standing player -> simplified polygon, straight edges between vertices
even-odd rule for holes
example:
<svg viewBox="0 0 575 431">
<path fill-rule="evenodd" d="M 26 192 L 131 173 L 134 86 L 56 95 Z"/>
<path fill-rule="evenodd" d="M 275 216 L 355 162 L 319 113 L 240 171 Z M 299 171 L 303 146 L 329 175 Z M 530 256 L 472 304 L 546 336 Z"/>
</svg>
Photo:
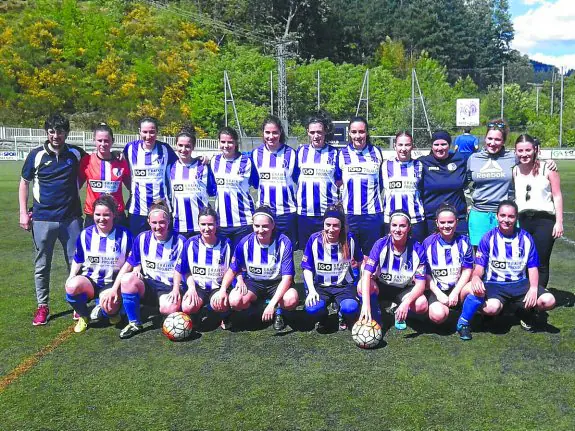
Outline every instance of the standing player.
<svg viewBox="0 0 575 431">
<path fill-rule="evenodd" d="M 187 290 L 182 299 L 182 311 L 188 314 L 197 316 L 204 305 L 217 312 L 224 313 L 221 325 L 222 329 L 230 329 L 230 324 L 227 315 L 229 308 L 227 301 L 218 301 L 219 290 L 224 274 L 228 270 L 232 253 L 230 240 L 218 234 L 218 220 L 217 213 L 209 206 L 200 210 L 198 221 L 200 233 L 187 241 L 175 269 L 173 282 L 175 291 L 179 291 L 179 287 L 184 279 Z M 199 322 L 196 317 L 194 327 Z"/>
<path fill-rule="evenodd" d="M 243 237 L 253 232 L 252 223 L 252 217 L 255 207 L 253 200 L 250 194 L 250 186 L 253 182 L 253 176 L 256 172 L 252 167 L 252 161 L 250 157 L 241 153 L 239 149 L 239 138 L 237 133 L 233 128 L 225 127 L 218 132 L 219 145 L 221 153 L 213 157 L 210 164 L 217 184 L 215 207 L 219 217 L 219 223 L 218 230 L 219 234 L 230 239 L 232 252 Z"/>
<path fill-rule="evenodd" d="M 133 235 L 137 235 L 147 229 L 147 215 L 152 204 L 157 200 L 164 200 L 168 198 L 168 167 L 177 161 L 177 157 L 174 151 L 168 144 L 156 140 L 158 129 L 157 119 L 146 117 L 141 120 L 139 129 L 140 139 L 127 144 L 123 150 L 130 167 L 132 180 L 131 189 L 131 194 L 128 211 L 129 215 L 129 228 Z"/>
<path fill-rule="evenodd" d="M 427 229 L 424 216 L 424 209 L 419 189 L 423 171 L 423 164 L 418 160 L 413 160 L 411 154 L 413 147 L 413 139 L 410 133 L 406 131 L 396 133 L 394 147 L 397 157 L 383 162 L 382 167 L 382 175 L 384 191 L 384 211 L 385 233 L 389 233 L 390 214 L 397 210 L 405 211 L 410 216 L 411 236 L 421 243 L 425 238 Z"/>
<path fill-rule="evenodd" d="M 350 231 L 354 236 L 363 251 L 368 254 L 377 239 L 381 236 L 383 223 L 383 208 L 382 194 L 383 184 L 381 176 L 381 169 L 383 157 L 380 149 L 369 143 L 368 122 L 362 117 L 353 117 L 349 125 L 349 134 L 351 141 L 347 146 L 341 149 L 338 155 L 338 168 L 341 173 L 342 182 L 342 199 Z"/>
<path fill-rule="evenodd" d="M 234 310 L 247 310 L 255 301 L 270 299 L 262 314 L 262 321 L 266 322 L 274 319 L 273 327 L 277 332 L 282 330 L 286 327 L 281 310 L 294 310 L 298 303 L 298 293 L 292 286 L 295 269 L 293 261 L 293 251 L 291 242 L 287 236 L 277 232 L 273 214 L 268 207 L 259 207 L 253 215 L 253 233 L 242 239 L 236 248 L 230 266 L 223 279 L 218 297 L 218 306 L 223 305 L 228 298 L 227 290 L 232 284 L 233 280 L 237 275 L 237 282 L 235 287 L 229 295 L 229 305 Z M 277 305 L 278 309 L 273 312 Z"/>
<path fill-rule="evenodd" d="M 252 153 L 252 167 L 256 169 L 255 182 L 254 186 L 258 188 L 258 206 L 269 206 L 275 214 L 275 225 L 278 232 L 286 235 L 293 245 L 297 244 L 297 221 L 295 192 L 297 179 L 297 167 L 296 152 L 286 144 L 286 137 L 281 122 L 278 117 L 270 116 L 264 120 L 262 128 L 264 143 Z"/>
<path fill-rule="evenodd" d="M 351 235 L 347 231 L 344 212 L 335 207 L 328 207 L 323 218 L 324 229 L 312 234 L 306 245 L 301 264 L 307 295 L 305 302 L 305 308 L 307 312 L 319 318 L 316 328 L 320 330 L 324 329 L 328 316 L 327 307 L 330 302 L 336 302 L 340 312 L 339 323 L 339 330 L 346 330 L 349 324 L 353 324 L 359 310 L 356 288 L 352 269 L 363 262 L 363 254 Z"/>
<path fill-rule="evenodd" d="M 33 325 L 45 325 L 49 318 L 49 289 L 51 266 L 55 243 L 58 239 L 63 246 L 65 262 L 69 268 L 74 255 L 76 240 L 82 229 L 81 204 L 78 189 L 78 171 L 81 158 L 86 154 L 81 148 L 66 144 L 66 139 L 70 129 L 69 121 L 60 114 L 54 114 L 45 121 L 44 128 L 47 134 L 47 139 L 45 143 L 31 151 L 24 162 L 19 187 L 19 224 L 21 228 L 31 232 L 36 250 L 35 265 L 35 287 L 38 306 L 33 319 Z M 29 182 L 33 182 L 33 203 L 32 214 L 28 210 Z"/>
<path fill-rule="evenodd" d="M 299 172 L 297 194 L 297 203 L 299 246 L 303 249 L 311 235 L 323 229 L 323 215 L 328 207 L 336 204 L 338 200 L 338 185 L 341 185 L 341 173 L 337 167 L 337 149 L 326 143 L 326 136 L 330 135 L 333 128 L 331 121 L 323 112 L 309 117 L 307 124 L 307 132 L 310 143 L 297 148 L 297 163 Z"/>
<path fill-rule="evenodd" d="M 105 123 L 100 123 L 94 130 L 93 135 L 96 151 L 87 157 L 82 158 L 79 170 L 79 181 L 80 187 L 86 182 L 86 198 L 84 207 L 85 219 L 84 226 L 86 227 L 94 224 L 93 216 L 94 210 L 94 202 L 105 193 L 112 196 L 117 204 L 116 224 L 126 224 L 124 211 L 125 207 L 122 192 L 122 182 L 129 191 L 131 185 L 130 170 L 126 159 L 119 160 L 111 151 L 114 140 L 112 129 Z"/>
<path fill-rule="evenodd" d="M 414 311 L 418 314 L 426 313 L 428 309 L 428 304 L 424 294 L 426 284 L 425 267 L 426 261 L 425 252 L 421 244 L 409 237 L 411 216 L 402 211 L 397 211 L 390 216 L 390 233 L 377 241 L 373 247 L 364 268 L 361 283 L 362 308 L 359 320 L 363 322 L 370 322 L 373 316 L 381 325 L 381 313 L 377 299 L 391 300 L 392 304 L 399 304 L 395 312 L 395 327 L 400 330 L 406 329 L 405 321 L 410 310 Z"/>
<path fill-rule="evenodd" d="M 423 244 L 426 254 L 427 282 L 429 289 L 428 301 L 429 305 L 429 319 L 436 324 L 442 324 L 449 316 L 449 309 L 455 307 L 459 302 L 460 294 L 470 279 L 473 267 L 473 258 L 472 247 L 467 236 L 457 233 L 458 216 L 457 211 L 452 205 L 444 204 L 438 208 L 435 216 L 437 231 L 426 239 Z"/>
<path fill-rule="evenodd" d="M 208 205 L 208 196 L 215 196 L 216 189 L 214 177 L 210 168 L 209 164 L 204 164 L 201 158 L 192 158 L 192 153 L 195 147 L 196 141 L 195 131 L 191 128 L 185 126 L 176 137 L 176 150 L 178 159 L 169 169 L 170 192 L 172 199 L 172 206 L 174 214 L 174 230 L 187 238 L 199 234 L 198 216 L 200 211 Z"/>
<path fill-rule="evenodd" d="M 120 320 L 118 313 L 120 309 L 120 278 L 118 274 L 124 264 L 132 246 L 132 236 L 126 228 L 116 224 L 118 207 L 117 201 L 111 195 L 102 195 L 93 203 L 93 219 L 94 223 L 83 230 L 77 240 L 76 251 L 69 275 L 65 285 L 66 299 L 80 317 L 74 329 L 76 333 L 84 332 L 87 328 L 89 321 L 89 316 L 95 321 L 108 316 L 111 324 L 117 324 Z M 87 302 L 96 296 L 96 304 L 90 316 L 87 306 Z"/>
<path fill-rule="evenodd" d="M 174 269 L 184 247 L 185 238 L 173 230 L 171 223 L 171 215 L 166 205 L 160 202 L 151 205 L 148 217 L 150 230 L 141 233 L 136 237 L 130 254 L 122 269 L 121 286 L 122 300 L 129 322 L 119 335 L 123 339 L 130 338 L 143 330 L 140 314 L 140 305 L 142 301 L 150 305 L 158 306 L 161 314 L 166 315 L 180 310 L 181 304 L 180 286 L 174 286 Z"/>
<path fill-rule="evenodd" d="M 455 140 L 454 151 L 461 154 L 466 161 L 473 153 L 478 152 L 479 146 L 479 139 L 475 136 L 471 134 L 471 128 L 465 126 L 463 134 L 458 136 Z"/>
<path fill-rule="evenodd" d="M 527 330 L 533 330 L 537 322 L 536 312 L 550 310 L 555 306 L 555 299 L 552 294 L 539 285 L 539 259 L 532 236 L 522 229 L 516 227 L 518 211 L 517 205 L 512 200 L 504 200 L 498 205 L 496 214 L 498 226 L 483 236 L 476 253 L 475 266 L 469 287 L 470 293 L 465 300 L 462 313 L 457 328 L 462 339 L 471 339 L 469 324 L 474 314 L 483 304 L 487 297 L 482 312 L 487 315 L 498 315 L 508 301 L 516 307 L 521 319 L 521 326 Z"/>
</svg>

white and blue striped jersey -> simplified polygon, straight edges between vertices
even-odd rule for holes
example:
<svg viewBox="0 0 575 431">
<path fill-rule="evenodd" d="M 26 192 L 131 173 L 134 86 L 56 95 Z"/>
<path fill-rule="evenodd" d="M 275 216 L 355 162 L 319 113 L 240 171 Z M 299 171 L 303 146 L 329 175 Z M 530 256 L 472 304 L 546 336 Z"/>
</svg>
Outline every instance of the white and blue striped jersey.
<svg viewBox="0 0 575 431">
<path fill-rule="evenodd" d="M 177 160 L 176 152 L 167 144 L 156 140 L 153 150 L 149 150 L 143 149 L 143 140 L 131 141 L 126 145 L 123 151 L 130 167 L 132 184 L 131 185 L 131 194 L 128 211 L 131 214 L 147 216 L 149 209 L 153 202 L 160 199 L 167 200 L 168 196 L 168 167 Z"/>
<path fill-rule="evenodd" d="M 206 244 L 199 234 L 191 238 L 185 243 L 183 251 L 176 265 L 176 270 L 185 278 L 186 274 L 190 274 L 195 283 L 196 287 L 209 291 L 219 289 L 223 277 L 229 266 L 231 259 L 231 243 L 229 239 L 218 236 L 216 244 L 212 245 Z"/>
<path fill-rule="evenodd" d="M 486 282 L 512 282 L 527 280 L 527 268 L 539 267 L 539 259 L 532 236 L 523 229 L 516 229 L 512 236 L 504 236 L 497 227 L 484 234 L 479 244 L 475 259 L 475 263 L 485 268 L 485 272 L 483 280 Z"/>
<path fill-rule="evenodd" d="M 341 180 L 340 172 L 337 168 L 337 149 L 327 144 L 319 150 L 308 144 L 297 148 L 297 166 L 299 171 L 298 180 L 297 197 L 297 211 L 299 215 L 308 216 L 323 216 L 327 207 L 337 204 L 338 199 L 338 188 L 335 181 Z"/>
<path fill-rule="evenodd" d="M 236 273 L 244 271 L 247 278 L 258 281 L 269 282 L 276 282 L 281 280 L 282 276 L 287 275 L 295 275 L 295 268 L 293 260 L 293 251 L 292 244 L 288 237 L 282 234 L 273 239 L 272 243 L 267 246 L 260 244 L 254 232 L 243 238 L 238 244 L 231 261 L 230 268 Z"/>
<path fill-rule="evenodd" d="M 368 143 L 362 151 L 355 150 L 351 143 L 339 151 L 338 158 L 338 168 L 343 182 L 342 189 L 342 200 L 346 214 L 360 215 L 369 214 L 377 214 L 383 212 L 382 191 L 383 185 L 381 175 L 381 166 L 383 157 L 380 149 Z"/>
<path fill-rule="evenodd" d="M 252 169 L 252 162 L 249 156 L 241 154 L 232 160 L 227 160 L 221 153 L 211 159 L 211 167 L 217 187 L 215 206 L 217 212 L 219 216 L 219 227 L 236 227 L 252 225 L 252 216 L 255 210 L 255 206 L 252 198 L 250 194 L 250 187 L 253 183 L 253 179 L 252 175 L 256 174 L 255 169 Z"/>
<path fill-rule="evenodd" d="M 285 144 L 276 152 L 270 152 L 263 143 L 262 145 L 252 152 L 252 167 L 256 169 L 257 173 L 254 186 L 258 188 L 258 206 L 266 205 L 273 209 L 277 216 L 297 212 L 295 194 L 297 178 L 297 163 L 295 150 Z"/>
<path fill-rule="evenodd" d="M 432 277 L 438 288 L 443 291 L 450 291 L 457 283 L 461 275 L 463 269 L 473 268 L 473 256 L 472 247 L 468 236 L 457 234 L 450 243 L 446 242 L 439 233 L 435 233 L 426 238 L 423 244 L 426 254 L 426 266 L 427 274 Z"/>
<path fill-rule="evenodd" d="M 352 259 L 359 264 L 363 261 L 363 255 L 359 246 L 355 241 L 352 235 L 348 233 L 348 242 L 350 254 L 349 258 L 345 259 L 343 257 L 342 248 L 340 244 L 329 244 L 323 242 L 323 232 L 320 231 L 313 234 L 308 241 L 301 262 L 301 268 L 312 272 L 314 276 L 314 286 L 333 287 L 349 285 L 355 281 L 352 272 Z"/>
<path fill-rule="evenodd" d="M 423 164 L 418 160 L 413 160 L 402 162 L 396 158 L 384 161 L 382 165 L 382 175 L 384 191 L 384 222 L 390 223 L 390 214 L 396 210 L 402 210 L 410 215 L 411 223 L 417 223 L 424 220 L 424 209 L 419 190 L 419 184 L 422 180 L 423 168 Z"/>
<path fill-rule="evenodd" d="M 410 286 L 414 280 L 425 280 L 426 277 L 425 272 L 426 256 L 422 245 L 410 237 L 407 242 L 406 248 L 402 254 L 398 256 L 393 250 L 391 235 L 387 235 L 379 240 L 374 245 L 364 268 L 373 274 L 378 274 L 378 280 L 383 283 L 390 286 L 400 288 L 405 288 Z"/>
<path fill-rule="evenodd" d="M 107 235 L 102 235 L 94 224 L 81 231 L 76 243 L 76 251 L 74 257 L 74 261 L 82 266 L 80 274 L 93 280 L 96 285 L 101 288 L 108 287 L 113 283 L 119 271 L 124 264 L 129 253 L 131 251 L 133 238 L 130 232 L 125 228 L 121 226 L 115 226 L 113 230 Z"/>
<path fill-rule="evenodd" d="M 142 274 L 146 277 L 162 283 L 166 286 L 166 290 L 171 290 L 173 282 L 173 275 L 176 264 L 184 248 L 185 238 L 174 231 L 166 241 L 160 241 L 156 240 L 151 231 L 146 231 L 139 234 L 134 241 L 133 247 L 128 259 L 128 263 L 134 267 L 140 265 Z"/>
<path fill-rule="evenodd" d="M 182 233 L 199 231 L 198 217 L 200 210 L 208 205 L 208 198 L 215 195 L 215 181 L 209 165 L 203 165 L 200 159 L 195 159 L 189 164 L 185 164 L 178 160 L 169 168 L 170 191 L 173 211 L 174 223 L 174 229 L 178 232 Z"/>
</svg>

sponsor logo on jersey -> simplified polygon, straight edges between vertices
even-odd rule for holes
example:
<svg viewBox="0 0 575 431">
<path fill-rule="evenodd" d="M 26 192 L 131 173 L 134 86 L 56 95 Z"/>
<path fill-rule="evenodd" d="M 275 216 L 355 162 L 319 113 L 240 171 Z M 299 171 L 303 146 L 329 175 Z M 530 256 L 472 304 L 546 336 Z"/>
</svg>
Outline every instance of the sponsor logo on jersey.
<svg viewBox="0 0 575 431">
<path fill-rule="evenodd" d="M 194 265 L 192 273 L 196 275 L 206 275 L 206 269 L 201 267 L 195 267 Z"/>
<path fill-rule="evenodd" d="M 507 263 L 503 261 L 491 261 L 491 265 L 493 268 L 500 269 L 506 269 L 507 267 Z"/>
<path fill-rule="evenodd" d="M 146 268 L 151 269 L 156 269 L 156 263 L 151 261 L 147 261 L 145 262 L 146 264 Z"/>
<path fill-rule="evenodd" d="M 332 265 L 330 264 L 318 262 L 317 267 L 318 271 L 331 271 L 332 269 Z"/>
<path fill-rule="evenodd" d="M 476 173 L 477 178 L 483 179 L 496 178 L 504 178 L 505 174 L 503 170 L 499 164 L 495 160 L 491 160 L 483 166 L 477 174 Z"/>
<path fill-rule="evenodd" d="M 91 264 L 99 264 L 100 262 L 100 258 L 95 256 L 89 256 L 88 259 Z"/>
<path fill-rule="evenodd" d="M 248 266 L 248 272 L 258 275 L 259 275 L 263 274 L 263 269 L 258 267 L 254 267 L 250 266 L 249 268 Z"/>
<path fill-rule="evenodd" d="M 389 184 L 389 188 L 392 189 L 397 189 L 402 188 L 402 181 L 390 181 Z"/>
<path fill-rule="evenodd" d="M 225 183 L 225 182 L 224 178 L 216 178 L 216 184 L 219 185 L 224 185 Z"/>
<path fill-rule="evenodd" d="M 134 176 L 141 177 L 145 177 L 146 175 L 146 170 L 144 169 L 135 169 L 134 172 Z"/>
<path fill-rule="evenodd" d="M 312 176 L 314 175 L 314 169 L 312 168 L 303 168 L 301 172 L 302 172 L 303 175 L 307 175 Z"/>
</svg>

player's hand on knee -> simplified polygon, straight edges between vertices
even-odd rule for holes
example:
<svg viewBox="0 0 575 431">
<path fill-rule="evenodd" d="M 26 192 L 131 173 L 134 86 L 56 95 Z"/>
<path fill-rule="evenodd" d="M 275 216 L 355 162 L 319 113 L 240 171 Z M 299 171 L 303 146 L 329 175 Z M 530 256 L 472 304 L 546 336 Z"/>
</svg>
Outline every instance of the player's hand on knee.
<svg viewBox="0 0 575 431">
<path fill-rule="evenodd" d="M 316 305 L 319 301 L 319 294 L 316 292 L 310 292 L 306 298 L 305 302 L 306 306 L 311 307 Z"/>
</svg>

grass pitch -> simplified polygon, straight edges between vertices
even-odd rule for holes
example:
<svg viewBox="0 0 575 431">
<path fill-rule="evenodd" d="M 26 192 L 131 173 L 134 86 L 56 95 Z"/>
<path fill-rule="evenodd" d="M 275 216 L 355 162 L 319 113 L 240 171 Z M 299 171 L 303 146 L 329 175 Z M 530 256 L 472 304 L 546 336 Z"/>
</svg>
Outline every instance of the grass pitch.
<svg viewBox="0 0 575 431">
<path fill-rule="evenodd" d="M 118 339 L 119 328 L 103 325 L 79 335 L 70 333 L 71 313 L 64 299 L 63 285 L 66 275 L 61 248 L 55 253 L 52 273 L 51 302 L 52 319 L 46 327 L 32 327 L 31 320 L 35 304 L 33 284 L 33 247 L 30 235 L 18 228 L 17 186 L 21 164 L 13 162 L 0 162 L 0 257 L 4 263 L 0 267 L 0 430 L 112 430 L 240 429 L 251 430 L 365 430 L 393 430 L 430 429 L 479 430 L 538 429 L 571 430 L 575 428 L 575 360 L 573 261 L 575 245 L 559 240 L 553 250 L 551 284 L 560 305 L 550 313 L 547 330 L 532 335 L 521 330 L 514 319 L 503 317 L 488 332 L 475 323 L 474 340 L 463 343 L 453 332 L 454 319 L 439 329 L 425 322 L 409 321 L 408 331 L 387 330 L 382 348 L 364 352 L 353 345 L 349 332 L 322 334 L 309 331 L 311 324 L 300 311 L 301 321 L 292 332 L 276 335 L 271 327 L 243 326 L 233 332 L 206 330 L 187 342 L 173 343 L 163 336 L 153 320 L 146 324 L 151 329 L 127 341 Z M 565 203 L 565 236 L 575 241 L 575 162 L 559 163 Z"/>
</svg>

